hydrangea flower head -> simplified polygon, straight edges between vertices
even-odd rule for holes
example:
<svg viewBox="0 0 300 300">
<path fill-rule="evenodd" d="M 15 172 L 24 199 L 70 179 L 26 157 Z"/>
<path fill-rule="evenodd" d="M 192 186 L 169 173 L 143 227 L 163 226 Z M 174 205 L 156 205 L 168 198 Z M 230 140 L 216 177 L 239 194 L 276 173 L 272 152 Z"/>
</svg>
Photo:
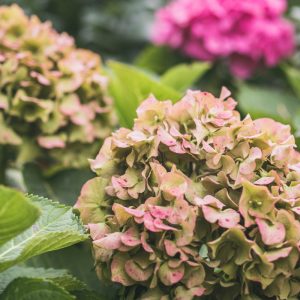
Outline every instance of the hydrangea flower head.
<svg viewBox="0 0 300 300">
<path fill-rule="evenodd" d="M 286 20 L 282 16 L 286 8 L 286 0 L 245 0 L 241 1 L 235 0 L 175 0 L 157 12 L 153 30 L 153 42 L 160 45 L 167 45 L 173 48 L 178 49 L 190 57 L 206 61 L 214 61 L 218 59 L 227 59 L 232 73 L 237 76 L 243 78 L 249 77 L 260 64 L 270 67 L 275 66 L 281 60 L 291 55 L 295 47 L 294 34 L 294 29 L 291 23 Z"/>
<path fill-rule="evenodd" d="M 48 22 L 43 23 L 35 16 L 27 17 L 19 6 L 13 5 L 0 7 L 0 72 L 1 76 L 0 87 L 0 144 L 20 146 L 21 156 L 29 152 L 44 160 L 50 160 L 66 166 L 80 166 L 86 162 L 81 159 L 83 150 L 90 158 L 96 150 L 92 143 L 101 140 L 109 134 L 112 123 L 110 112 L 110 101 L 106 92 L 107 78 L 101 74 L 101 62 L 99 56 L 87 50 L 77 49 L 72 38 L 64 33 L 60 34 L 56 32 Z"/>
<path fill-rule="evenodd" d="M 243 120 L 235 109 L 236 103 L 230 96 L 229 91 L 224 88 L 218 99 L 208 92 L 190 91 L 176 104 L 166 101 L 160 102 L 152 96 L 145 100 L 138 109 L 133 129 L 121 128 L 106 139 L 97 157 L 90 163 L 97 176 L 85 184 L 76 205 L 92 236 L 96 269 L 99 276 L 125 286 L 125 299 L 189 299 L 209 295 L 210 299 L 265 299 L 284 299 L 300 295 L 299 259 L 300 241 L 300 156 L 295 149 L 295 141 L 290 132 L 290 127 L 268 119 L 252 120 L 249 115 Z"/>
</svg>

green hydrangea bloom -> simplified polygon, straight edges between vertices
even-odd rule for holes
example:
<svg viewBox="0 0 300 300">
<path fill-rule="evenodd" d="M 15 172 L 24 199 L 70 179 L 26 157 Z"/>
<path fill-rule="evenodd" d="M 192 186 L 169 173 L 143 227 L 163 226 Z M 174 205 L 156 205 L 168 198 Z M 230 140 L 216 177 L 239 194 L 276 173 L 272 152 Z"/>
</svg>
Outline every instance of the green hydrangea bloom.
<svg viewBox="0 0 300 300">
<path fill-rule="evenodd" d="M 107 79 L 102 73 L 101 61 L 99 56 L 87 50 L 75 48 L 73 39 L 65 33 L 60 34 L 55 31 L 49 22 L 42 23 L 36 16 L 27 17 L 19 6 L 14 5 L 0 7 L 0 145 L 10 145 L 17 149 L 18 161 L 24 161 L 31 159 L 37 159 L 47 165 L 54 164 L 71 167 L 79 167 L 86 164 L 86 157 L 93 157 L 102 140 L 109 134 L 114 122 L 111 113 L 111 101 L 107 94 Z"/>
<path fill-rule="evenodd" d="M 90 165 L 98 176 L 85 183 L 76 205 L 84 222 L 90 230 L 93 245 L 96 268 L 99 277 L 121 284 L 124 299 L 202 299 L 295 299 L 300 297 L 299 253 L 300 249 L 300 155 L 295 149 L 295 140 L 290 131 L 290 127 L 268 119 L 253 120 L 248 116 L 242 120 L 235 109 L 236 103 L 231 97 L 228 90 L 224 89 L 218 98 L 206 92 L 190 91 L 176 104 L 166 101 L 159 102 L 153 96 L 144 101 L 138 109 L 133 129 L 121 128 L 106 139 L 99 153 Z"/>
</svg>

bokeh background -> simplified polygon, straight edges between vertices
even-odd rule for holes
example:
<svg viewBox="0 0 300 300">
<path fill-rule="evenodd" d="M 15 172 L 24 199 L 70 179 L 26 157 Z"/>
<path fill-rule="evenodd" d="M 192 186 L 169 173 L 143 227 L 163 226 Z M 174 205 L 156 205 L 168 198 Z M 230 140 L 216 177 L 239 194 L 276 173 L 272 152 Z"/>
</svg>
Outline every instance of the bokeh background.
<svg viewBox="0 0 300 300">
<path fill-rule="evenodd" d="M 65 31 L 74 36 L 79 47 L 88 48 L 99 53 L 106 58 L 115 58 L 124 61 L 131 62 L 134 58 L 149 42 L 149 33 L 153 22 L 154 12 L 159 8 L 171 1 L 167 0 L 63 0 L 21 0 L 17 1 L 9 0 L 1 0 L 2 5 L 16 3 L 22 7 L 29 14 L 36 14 L 43 20 L 50 20 L 58 31 Z M 289 9 L 288 14 L 300 23 L 300 0 L 289 0 Z M 297 61 L 300 65 L 300 54 Z"/>
<path fill-rule="evenodd" d="M 165 0 L 63 0 L 21 0 L 19 1 L 5 0 L 0 2 L 4 4 L 18 3 L 28 14 L 37 14 L 43 21 L 50 20 L 58 31 L 65 31 L 74 36 L 79 47 L 88 48 L 100 53 L 105 57 L 113 57 L 125 61 L 131 61 L 139 51 L 147 44 L 150 28 L 153 21 L 153 17 L 154 11 L 168 2 Z"/>
</svg>

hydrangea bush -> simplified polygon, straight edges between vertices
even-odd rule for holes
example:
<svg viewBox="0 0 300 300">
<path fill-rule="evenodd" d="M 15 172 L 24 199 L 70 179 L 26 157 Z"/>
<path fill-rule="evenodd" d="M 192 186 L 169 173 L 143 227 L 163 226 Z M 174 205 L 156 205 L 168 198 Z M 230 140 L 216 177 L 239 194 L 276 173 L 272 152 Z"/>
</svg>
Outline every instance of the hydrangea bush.
<svg viewBox="0 0 300 300">
<path fill-rule="evenodd" d="M 212 94 L 198 91 L 190 91 L 176 104 L 166 101 L 159 102 L 152 96 L 143 102 L 138 109 L 133 129 L 121 128 L 106 139 L 96 159 L 91 161 L 91 167 L 98 175 L 85 184 L 76 205 L 84 222 L 89 229 L 92 239 L 97 272 L 99 277 L 124 285 L 125 299 L 193 299 L 200 296 L 213 299 L 287 299 L 300 294 L 300 271 L 299 267 L 300 235 L 300 155 L 295 149 L 295 141 L 290 132 L 290 127 L 266 118 L 253 120 L 248 115 L 243 120 L 235 109 L 236 103 L 230 96 L 229 91 L 224 88 L 219 98 L 215 98 Z"/>
<path fill-rule="evenodd" d="M 86 163 L 85 157 L 90 157 L 95 154 L 99 145 L 98 141 L 109 135 L 113 120 L 110 113 L 111 102 L 106 92 L 107 78 L 101 74 L 102 70 L 101 61 L 98 55 L 87 50 L 79 49 L 75 47 L 73 39 L 65 33 L 60 34 L 55 31 L 49 22 L 42 23 L 36 16 L 27 17 L 19 6 L 13 5 L 0 7 L 0 145 L 10 145 L 19 146 L 20 151 L 19 158 L 36 157 L 48 163 L 58 163 L 64 166 L 80 166 Z"/>
<path fill-rule="evenodd" d="M 294 29 L 292 24 L 282 17 L 287 5 L 286 0 L 246 0 L 242 1 L 234 0 L 175 0 L 157 12 L 156 18 L 153 30 L 153 40 L 156 44 L 169 46 L 180 50 L 188 56 L 202 60 L 214 61 L 218 59 L 227 58 L 232 73 L 237 76 L 243 78 L 249 77 L 260 64 L 270 67 L 275 66 L 282 59 L 291 55 L 294 49 Z"/>
</svg>

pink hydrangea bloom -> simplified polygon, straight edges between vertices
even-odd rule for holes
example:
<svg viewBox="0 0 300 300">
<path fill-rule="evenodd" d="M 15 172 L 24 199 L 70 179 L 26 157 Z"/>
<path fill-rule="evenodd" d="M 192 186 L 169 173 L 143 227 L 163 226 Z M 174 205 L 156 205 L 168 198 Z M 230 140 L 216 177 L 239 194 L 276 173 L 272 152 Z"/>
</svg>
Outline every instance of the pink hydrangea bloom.
<svg viewBox="0 0 300 300">
<path fill-rule="evenodd" d="M 292 54 L 294 49 L 294 29 L 291 23 L 285 20 L 282 16 L 286 8 L 286 0 L 280 0 L 176 0 L 157 12 L 152 37 L 154 43 L 160 45 L 167 45 L 175 49 L 179 49 L 188 56 L 207 61 L 214 61 L 221 58 L 228 58 L 231 72 L 236 76 L 243 78 L 249 77 L 258 65 L 262 64 L 268 67 L 274 66 L 282 59 Z"/>
<path fill-rule="evenodd" d="M 90 231 L 97 275 L 102 279 L 121 285 L 119 299 L 162 300 L 185 300 L 208 299 L 224 300 L 281 299 L 300 299 L 300 154 L 295 148 L 295 139 L 288 126 L 266 118 L 252 120 L 249 115 L 243 120 L 235 109 L 236 103 L 225 87 L 218 98 L 207 92 L 190 91 L 174 105 L 169 101 L 158 101 L 152 95 L 139 106 L 133 128 L 121 128 L 106 139 L 96 158 L 90 163 L 97 175 L 83 186 L 75 208 L 80 212 L 82 221 Z"/>
</svg>

